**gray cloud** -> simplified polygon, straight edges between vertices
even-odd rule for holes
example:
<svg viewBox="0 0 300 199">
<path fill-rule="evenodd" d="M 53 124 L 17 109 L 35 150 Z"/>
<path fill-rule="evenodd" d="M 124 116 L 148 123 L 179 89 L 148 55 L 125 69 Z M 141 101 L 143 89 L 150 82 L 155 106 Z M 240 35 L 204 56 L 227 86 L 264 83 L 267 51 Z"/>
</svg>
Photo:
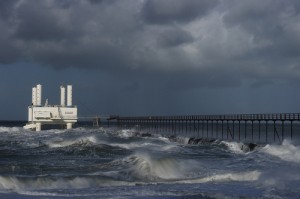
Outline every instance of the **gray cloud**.
<svg viewBox="0 0 300 199">
<path fill-rule="evenodd" d="M 193 42 L 194 40 L 193 36 L 190 33 L 179 28 L 172 28 L 163 32 L 159 35 L 158 36 L 157 41 L 159 46 L 164 47 L 174 47 Z"/>
<path fill-rule="evenodd" d="M 23 5 L 18 8 L 16 24 L 15 25 L 16 27 L 14 35 L 17 38 L 23 41 L 29 42 L 32 41 L 49 41 L 58 39 L 61 40 L 72 36 L 70 31 L 65 23 L 61 23 L 62 18 L 56 13 L 62 9 L 48 5 L 44 5 L 42 1 L 35 1 L 37 2 L 32 2 Z"/>
<path fill-rule="evenodd" d="M 260 75 L 270 77 L 285 78 L 288 76 L 293 76 L 290 69 L 300 65 L 298 63 L 300 53 L 299 49 L 300 45 L 300 40 L 298 35 L 300 31 L 300 23 L 296 21 L 299 16 L 298 7 L 295 3 L 295 1 L 263 1 L 265 2 L 258 1 L 244 2 L 236 1 L 233 7 L 227 11 L 223 19 L 224 23 L 229 29 L 234 28 L 238 28 L 242 31 L 247 32 L 250 36 L 249 51 L 240 57 L 241 62 L 255 63 L 260 65 L 252 67 L 256 70 L 256 76 L 259 77 Z M 299 79 L 299 72 L 297 69 L 296 73 Z"/>
<path fill-rule="evenodd" d="M 285 25 L 290 22 L 285 20 L 288 15 L 292 15 L 294 11 L 290 9 L 291 4 L 287 1 L 265 1 L 263 2 L 255 0 L 254 1 L 241 3 L 237 2 L 236 3 L 223 18 L 226 25 L 235 26 L 240 26 L 246 31 L 253 35 L 253 42 L 255 43 L 271 41 L 275 41 L 281 38 L 285 38 L 287 37 L 282 37 L 285 32 Z"/>
<path fill-rule="evenodd" d="M 166 89 L 190 89 L 202 87 L 236 87 L 241 85 L 244 80 L 252 80 L 256 82 L 270 82 L 274 79 L 290 80 L 300 78 L 300 40 L 299 3 L 291 0 L 283 1 L 245 1 L 209 0 L 205 1 L 191 0 L 145 0 L 125 0 L 119 1 L 95 0 L 85 1 L 81 0 L 49 1 L 44 1 L 22 0 L 24 1 L 0 1 L 0 26 L 1 30 L 0 47 L 0 63 L 5 64 L 23 61 L 57 69 L 61 69 L 73 67 L 88 70 L 95 70 L 116 75 L 121 74 L 134 81 L 128 84 L 128 88 L 135 89 L 142 89 L 152 84 L 152 79 L 157 79 L 157 84 Z M 256 83 L 256 86 L 265 85 Z"/>
<path fill-rule="evenodd" d="M 20 61 L 21 61 L 22 54 L 18 48 L 17 44 L 8 40 L 5 40 L 8 38 L 2 36 L 2 37 L 0 40 L 1 47 L 0 48 L 0 59 L 2 64 L 9 64 L 14 63 Z"/>
<path fill-rule="evenodd" d="M 214 7 L 215 7 L 218 1 L 216 0 L 204 0 L 200 1 L 196 0 L 183 0 L 185 1 L 177 0 L 166 0 L 162 1 L 158 0 L 147 0 L 143 8 L 143 15 L 146 22 L 157 24 L 163 24 L 177 22 L 188 22 L 198 17 L 201 17 L 205 15 Z"/>
<path fill-rule="evenodd" d="M 1 18 L 3 18 L 7 20 L 10 16 L 11 18 L 12 13 L 14 9 L 14 7 L 19 0 L 13 0 L 9 1 L 0 1 L 0 14 Z"/>
</svg>

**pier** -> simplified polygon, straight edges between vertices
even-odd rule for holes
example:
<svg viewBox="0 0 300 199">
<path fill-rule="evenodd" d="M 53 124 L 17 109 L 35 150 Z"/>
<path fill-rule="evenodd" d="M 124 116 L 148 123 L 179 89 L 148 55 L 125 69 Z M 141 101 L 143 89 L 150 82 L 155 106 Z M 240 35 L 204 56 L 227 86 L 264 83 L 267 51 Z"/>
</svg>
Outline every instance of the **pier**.
<svg viewBox="0 0 300 199">
<path fill-rule="evenodd" d="M 107 122 L 115 125 L 120 128 L 133 128 L 140 131 L 155 133 L 170 136 L 184 136 L 193 138 L 231 140 L 251 142 L 262 143 L 266 143 L 281 142 L 285 139 L 294 140 L 300 129 L 300 113 L 274 113 L 270 114 L 239 114 L 217 115 L 202 115 L 168 116 L 131 116 L 127 117 L 119 116 L 111 116 L 107 118 Z"/>
</svg>

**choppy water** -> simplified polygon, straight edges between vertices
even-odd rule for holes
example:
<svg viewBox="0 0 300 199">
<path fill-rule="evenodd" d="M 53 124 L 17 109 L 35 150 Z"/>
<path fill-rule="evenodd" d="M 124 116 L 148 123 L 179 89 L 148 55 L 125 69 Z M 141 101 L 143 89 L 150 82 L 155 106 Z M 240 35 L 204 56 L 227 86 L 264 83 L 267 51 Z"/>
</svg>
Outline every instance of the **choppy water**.
<svg viewBox="0 0 300 199">
<path fill-rule="evenodd" d="M 143 132 L 137 132 L 130 130 L 76 128 L 71 130 L 49 130 L 38 133 L 25 130 L 20 127 L 0 127 L 0 198 L 138 198 L 300 198 L 300 146 L 285 140 L 281 145 L 272 145 L 258 146 L 251 152 L 241 150 L 243 143 L 217 141 L 210 143 L 196 144 L 188 144 L 188 138 L 181 137 L 172 140 L 159 135 L 153 135 L 141 136 Z"/>
</svg>

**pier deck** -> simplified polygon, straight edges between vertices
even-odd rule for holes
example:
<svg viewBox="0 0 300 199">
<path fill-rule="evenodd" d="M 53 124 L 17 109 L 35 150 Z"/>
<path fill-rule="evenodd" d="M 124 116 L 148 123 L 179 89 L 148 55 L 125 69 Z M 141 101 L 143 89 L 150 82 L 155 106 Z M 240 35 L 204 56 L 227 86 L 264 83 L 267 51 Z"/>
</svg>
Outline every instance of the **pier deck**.
<svg viewBox="0 0 300 199">
<path fill-rule="evenodd" d="M 107 121 L 113 121 L 118 127 L 127 128 L 134 128 L 140 131 L 152 131 L 150 132 L 165 134 L 171 136 L 186 136 L 200 138 L 230 140 L 258 142 L 258 143 L 281 142 L 285 139 L 293 140 L 296 132 L 300 130 L 300 113 L 273 113 L 271 114 L 238 114 L 216 115 L 194 115 L 172 116 L 110 116 Z"/>
</svg>

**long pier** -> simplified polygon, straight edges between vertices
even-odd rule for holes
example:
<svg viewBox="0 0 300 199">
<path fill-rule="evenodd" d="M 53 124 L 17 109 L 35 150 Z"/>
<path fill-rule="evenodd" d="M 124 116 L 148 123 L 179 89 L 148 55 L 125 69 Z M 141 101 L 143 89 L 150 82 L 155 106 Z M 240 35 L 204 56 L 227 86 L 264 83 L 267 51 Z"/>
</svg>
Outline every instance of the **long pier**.
<svg viewBox="0 0 300 199">
<path fill-rule="evenodd" d="M 299 134 L 300 126 L 300 113 L 273 113 L 271 114 L 238 114 L 216 115 L 202 115 L 168 116 L 138 116 L 132 117 L 114 116 L 110 116 L 107 120 L 121 128 L 134 128 L 139 131 L 158 133 L 170 136 L 187 136 L 195 138 L 217 139 L 228 140 L 245 141 L 261 143 L 281 142 L 285 139 L 293 140 Z"/>
</svg>

